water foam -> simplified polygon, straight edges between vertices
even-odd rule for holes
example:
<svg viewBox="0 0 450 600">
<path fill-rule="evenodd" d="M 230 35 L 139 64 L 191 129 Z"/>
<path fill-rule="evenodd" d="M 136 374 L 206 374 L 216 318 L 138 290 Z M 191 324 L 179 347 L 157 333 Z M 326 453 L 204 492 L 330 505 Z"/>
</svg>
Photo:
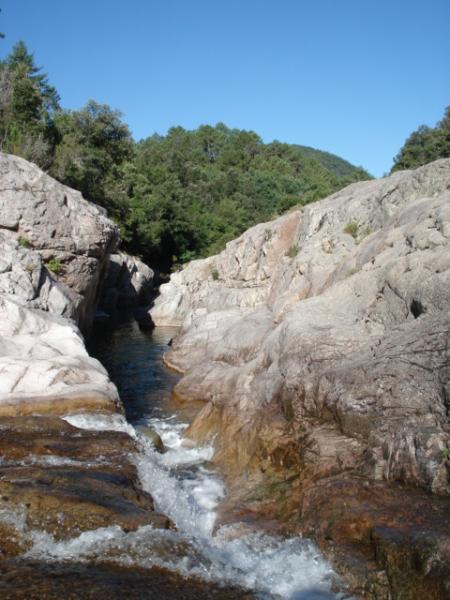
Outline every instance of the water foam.
<svg viewBox="0 0 450 600">
<path fill-rule="evenodd" d="M 174 570 L 184 576 L 196 576 L 208 581 L 240 586 L 255 591 L 260 598 L 279 598 L 293 600 L 306 600 L 340 597 L 330 593 L 334 575 L 330 567 L 311 542 L 298 537 L 289 539 L 257 533 L 238 536 L 239 524 L 223 527 L 213 534 L 217 505 L 224 496 L 225 488 L 219 477 L 205 467 L 205 460 L 211 457 L 212 447 L 197 448 L 183 445 L 184 425 L 171 418 L 149 420 L 147 424 L 157 430 L 166 444 L 166 452 L 160 455 L 143 435 L 136 434 L 142 451 L 134 457 L 143 487 L 153 495 L 157 508 L 169 516 L 177 524 L 177 530 L 158 530 L 149 525 L 127 533 L 116 525 L 85 532 L 71 539 L 60 541 L 44 531 L 26 530 L 24 513 L 0 513 L 0 519 L 8 521 L 23 532 L 31 546 L 24 557 L 52 561 L 102 561 L 146 567 L 160 566 Z M 92 429 L 92 421 L 78 416 L 74 423 L 82 423 Z M 101 428 L 112 426 L 102 419 Z"/>
<path fill-rule="evenodd" d="M 213 448 L 209 446 L 196 448 L 184 445 L 183 434 L 186 426 L 177 422 L 174 418 L 148 420 L 148 424 L 158 432 L 166 446 L 166 454 L 158 454 L 148 441 L 139 437 L 143 449 L 136 461 L 142 485 L 154 497 L 157 508 L 173 519 L 179 531 L 202 558 L 200 572 L 197 567 L 190 566 L 190 574 L 200 574 L 205 579 L 238 585 L 275 597 L 290 599 L 312 596 L 313 592 L 328 595 L 334 578 L 334 572 L 312 543 L 299 537 L 285 539 L 260 533 L 253 533 L 235 537 L 240 525 L 223 527 L 213 535 L 217 505 L 226 493 L 222 480 L 204 466 L 204 462 L 212 457 Z"/>
<path fill-rule="evenodd" d="M 82 413 L 72 413 L 61 417 L 70 424 L 80 429 L 100 431 L 117 431 L 126 433 L 136 439 L 136 431 L 127 421 L 125 417 L 119 414 L 111 413 Z"/>
</svg>

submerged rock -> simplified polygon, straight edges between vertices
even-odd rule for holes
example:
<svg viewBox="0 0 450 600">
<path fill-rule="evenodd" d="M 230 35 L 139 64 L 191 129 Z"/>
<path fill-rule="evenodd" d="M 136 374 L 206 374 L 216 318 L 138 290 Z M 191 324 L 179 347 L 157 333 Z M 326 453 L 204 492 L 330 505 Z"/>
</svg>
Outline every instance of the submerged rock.
<svg viewBox="0 0 450 600">
<path fill-rule="evenodd" d="M 215 440 L 215 458 L 232 484 L 236 502 L 244 500 L 267 517 L 269 512 L 298 530 L 307 520 L 301 511 L 308 493 L 317 487 L 316 506 L 327 493 L 325 481 L 346 481 L 350 475 L 368 482 L 383 482 L 400 503 L 407 502 L 411 521 L 420 517 L 414 502 L 416 487 L 443 498 L 442 502 L 450 509 L 449 420 L 450 364 L 450 160 L 444 159 L 412 171 L 398 172 L 385 179 L 353 184 L 328 198 L 247 231 L 217 256 L 192 262 L 163 285 L 150 315 L 157 325 L 180 324 L 183 328 L 165 356 L 167 364 L 185 374 L 175 391 L 178 398 L 206 402 L 186 434 L 196 440 Z M 406 598 L 420 598 L 427 580 L 424 573 L 408 588 L 389 580 L 386 590 L 403 590 Z M 380 509 L 389 515 L 392 530 L 401 530 L 403 518 L 386 495 L 379 495 Z M 386 561 L 376 558 L 381 580 L 391 577 L 394 557 L 385 553 Z M 369 547 L 379 521 L 374 517 L 359 545 Z M 320 529 L 307 531 L 321 542 L 326 534 Z M 450 557 L 443 553 L 443 568 L 450 571 Z M 357 492 L 356 507 L 365 503 L 364 495 Z M 408 487 L 403 495 L 396 493 L 398 483 Z M 442 589 L 442 577 L 433 589 Z"/>
<path fill-rule="evenodd" d="M 195 578 L 187 578 L 168 570 L 156 567 L 149 569 L 113 565 L 105 563 L 93 564 L 58 562 L 50 563 L 22 559 L 0 562 L 0 596 L 5 600 L 59 600 L 63 597 L 69 600 L 120 600 L 124 598 L 136 600 L 213 600 L 252 600 L 255 596 L 238 588 L 220 586 L 216 584 L 207 583 Z"/>
<path fill-rule="evenodd" d="M 159 434 L 155 430 L 151 428 L 146 426 L 139 425 L 134 428 L 149 440 L 158 452 L 163 453 L 165 452 L 164 444 Z"/>
</svg>

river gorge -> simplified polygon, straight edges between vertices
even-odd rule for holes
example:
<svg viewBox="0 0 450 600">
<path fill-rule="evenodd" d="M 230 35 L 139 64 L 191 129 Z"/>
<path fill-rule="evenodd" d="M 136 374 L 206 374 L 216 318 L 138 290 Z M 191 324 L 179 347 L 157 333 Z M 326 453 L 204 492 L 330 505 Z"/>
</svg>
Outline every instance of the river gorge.
<svg viewBox="0 0 450 600">
<path fill-rule="evenodd" d="M 23 159 L 0 154 L 0 597 L 9 600 L 27 598 L 192 598 L 321 600 L 327 598 L 438 600 L 450 597 L 449 427 L 450 161 L 442 160 L 379 180 L 356 183 L 325 199 L 251 228 L 217 255 L 192 262 L 171 276 L 149 308 L 153 271 L 138 259 L 116 252 L 120 233 L 104 212 Z M 115 327 L 109 316 L 117 310 L 120 317 Z"/>
<path fill-rule="evenodd" d="M 130 532 L 116 525 L 90 530 L 64 540 L 38 529 L 28 529 L 24 515 L 20 511 L 2 512 L 3 521 L 9 519 L 30 543 L 22 559 L 29 569 L 36 569 L 34 561 L 56 566 L 56 573 L 62 565 L 111 565 L 110 580 L 103 585 L 114 593 L 114 575 L 120 572 L 118 565 L 131 569 L 162 567 L 191 580 L 200 579 L 204 584 L 197 583 L 197 597 L 216 597 L 217 591 L 207 583 L 224 585 L 224 598 L 244 598 L 244 589 L 250 592 L 246 597 L 312 599 L 343 598 L 342 594 L 330 593 L 331 588 L 339 587 L 339 580 L 313 543 L 299 537 L 285 538 L 259 530 L 255 524 L 236 523 L 216 528 L 216 509 L 227 493 L 222 478 L 208 465 L 214 451 L 211 445 L 197 446 L 183 439 L 183 434 L 192 418 L 192 411 L 175 406 L 171 396 L 172 387 L 180 378 L 163 365 L 162 356 L 178 329 L 168 327 L 158 328 L 150 333 L 141 330 L 133 318 L 113 329 L 101 325 L 95 328 L 88 348 L 93 356 L 102 361 L 119 391 L 127 416 L 86 413 L 79 413 L 64 417 L 68 423 L 82 430 L 95 431 L 121 432 L 137 440 L 138 452 L 130 458 L 136 466 L 142 488 L 154 498 L 156 510 L 168 516 L 175 527 L 159 530 L 148 524 Z M 23 463 L 61 467 L 76 464 L 76 460 L 46 454 L 45 458 L 31 455 Z M 2 597 L 15 597 L 17 582 L 13 576 L 10 587 L 1 584 Z M 162 454 L 146 436 L 158 432 L 164 445 Z M 43 593 L 40 579 L 36 588 L 28 593 Z M 147 591 L 140 589 L 140 597 L 145 598 Z"/>
</svg>

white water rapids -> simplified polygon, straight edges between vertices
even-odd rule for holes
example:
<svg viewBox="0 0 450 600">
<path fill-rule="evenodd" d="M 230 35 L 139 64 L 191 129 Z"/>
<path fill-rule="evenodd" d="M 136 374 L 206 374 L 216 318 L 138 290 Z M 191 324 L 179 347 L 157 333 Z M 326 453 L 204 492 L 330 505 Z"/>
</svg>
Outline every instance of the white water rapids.
<svg viewBox="0 0 450 600">
<path fill-rule="evenodd" d="M 203 463 L 212 457 L 213 448 L 209 447 L 196 448 L 182 446 L 182 433 L 186 426 L 174 417 L 148 419 L 148 424 L 160 434 L 166 448 L 164 455 L 156 452 L 151 443 L 120 416 L 96 418 L 86 414 L 65 417 L 72 425 L 87 429 L 109 429 L 126 431 L 139 439 L 141 451 L 135 459 L 143 488 L 153 496 L 157 510 L 169 516 L 176 524 L 177 530 L 161 530 L 146 526 L 128 534 L 116 525 L 87 532 L 69 540 L 57 541 L 49 534 L 41 531 L 27 532 L 33 544 L 25 556 L 29 558 L 52 561 L 91 561 L 99 558 L 125 565 L 156 566 L 166 567 L 186 576 L 196 576 L 208 581 L 241 586 L 253 591 L 261 598 L 283 598 L 293 600 L 320 600 L 340 597 L 329 592 L 334 578 L 332 570 L 310 541 L 299 538 L 283 539 L 260 533 L 252 533 L 238 537 L 233 534 L 234 526 L 224 526 L 213 534 L 216 507 L 225 494 L 223 483 L 215 474 L 205 468 Z M 15 515 L 16 527 L 20 515 Z"/>
<path fill-rule="evenodd" d="M 206 466 L 213 453 L 213 447 L 195 447 L 183 445 L 183 433 L 187 425 L 159 406 L 132 422 L 150 427 L 159 433 L 167 450 L 162 455 L 156 451 L 150 441 L 120 415 L 106 416 L 83 414 L 67 416 L 66 421 L 82 429 L 125 431 L 139 441 L 140 452 L 133 456 L 143 488 L 153 496 L 157 510 L 166 515 L 176 524 L 177 530 L 163 530 L 145 526 L 133 532 L 125 532 L 117 525 L 89 531 L 66 541 L 58 541 L 44 531 L 26 531 L 24 514 L 0 514 L 0 520 L 13 519 L 15 526 L 31 541 L 31 547 L 24 557 L 49 561 L 109 561 L 128 566 L 134 565 L 144 567 L 159 566 L 171 569 L 185 576 L 196 576 L 207 581 L 246 588 L 262 599 L 319 600 L 345 597 L 330 591 L 336 578 L 330 566 L 311 542 L 299 537 L 284 539 L 259 532 L 247 533 L 240 523 L 215 529 L 216 509 L 226 491 L 220 478 Z M 137 379 L 135 375 L 126 377 L 126 382 Z M 119 386 L 122 399 L 127 391 Z M 132 338 L 130 343 L 137 344 L 139 339 Z"/>
</svg>

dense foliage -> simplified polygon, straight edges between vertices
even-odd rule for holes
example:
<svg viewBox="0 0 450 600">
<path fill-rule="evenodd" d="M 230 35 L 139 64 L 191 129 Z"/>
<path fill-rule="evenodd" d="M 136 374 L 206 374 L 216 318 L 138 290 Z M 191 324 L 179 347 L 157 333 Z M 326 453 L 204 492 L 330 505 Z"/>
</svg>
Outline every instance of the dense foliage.
<svg viewBox="0 0 450 600">
<path fill-rule="evenodd" d="M 61 110 L 57 92 L 48 82 L 48 78 L 34 63 L 24 44 L 20 42 L 0 65 L 0 141 L 2 150 L 22 156 L 37 163 L 57 179 L 81 191 L 85 197 L 105 207 L 120 226 L 125 247 L 154 265 L 169 269 L 175 263 L 217 252 L 229 241 L 250 226 L 279 214 L 293 206 L 317 200 L 353 181 L 370 177 L 367 173 L 334 155 L 309 148 L 275 142 L 266 145 L 256 133 L 228 128 L 224 125 L 202 126 L 192 132 L 179 127 L 171 128 L 166 136 L 155 135 L 136 144 L 118 112 L 92 101 L 79 111 Z"/>
<path fill-rule="evenodd" d="M 450 157 L 450 106 L 446 108 L 443 119 L 433 128 L 423 125 L 410 135 L 394 160 L 392 171 L 415 168 L 438 159 Z"/>
<path fill-rule="evenodd" d="M 142 244 L 159 260 L 171 256 L 183 262 L 192 258 L 211 254 L 221 250 L 226 243 L 254 224 L 271 218 L 295 205 L 314 201 L 359 178 L 367 178 L 367 173 L 352 167 L 349 175 L 343 177 L 326 167 L 313 155 L 304 155 L 302 148 L 277 142 L 266 144 L 253 132 L 230 129 L 221 123 L 214 127 L 203 126 L 194 131 L 187 131 L 180 127 L 172 128 L 165 137 L 153 136 L 137 144 L 135 161 L 126 176 L 132 209 L 127 224 L 128 242 L 133 251 L 138 251 Z"/>
</svg>

